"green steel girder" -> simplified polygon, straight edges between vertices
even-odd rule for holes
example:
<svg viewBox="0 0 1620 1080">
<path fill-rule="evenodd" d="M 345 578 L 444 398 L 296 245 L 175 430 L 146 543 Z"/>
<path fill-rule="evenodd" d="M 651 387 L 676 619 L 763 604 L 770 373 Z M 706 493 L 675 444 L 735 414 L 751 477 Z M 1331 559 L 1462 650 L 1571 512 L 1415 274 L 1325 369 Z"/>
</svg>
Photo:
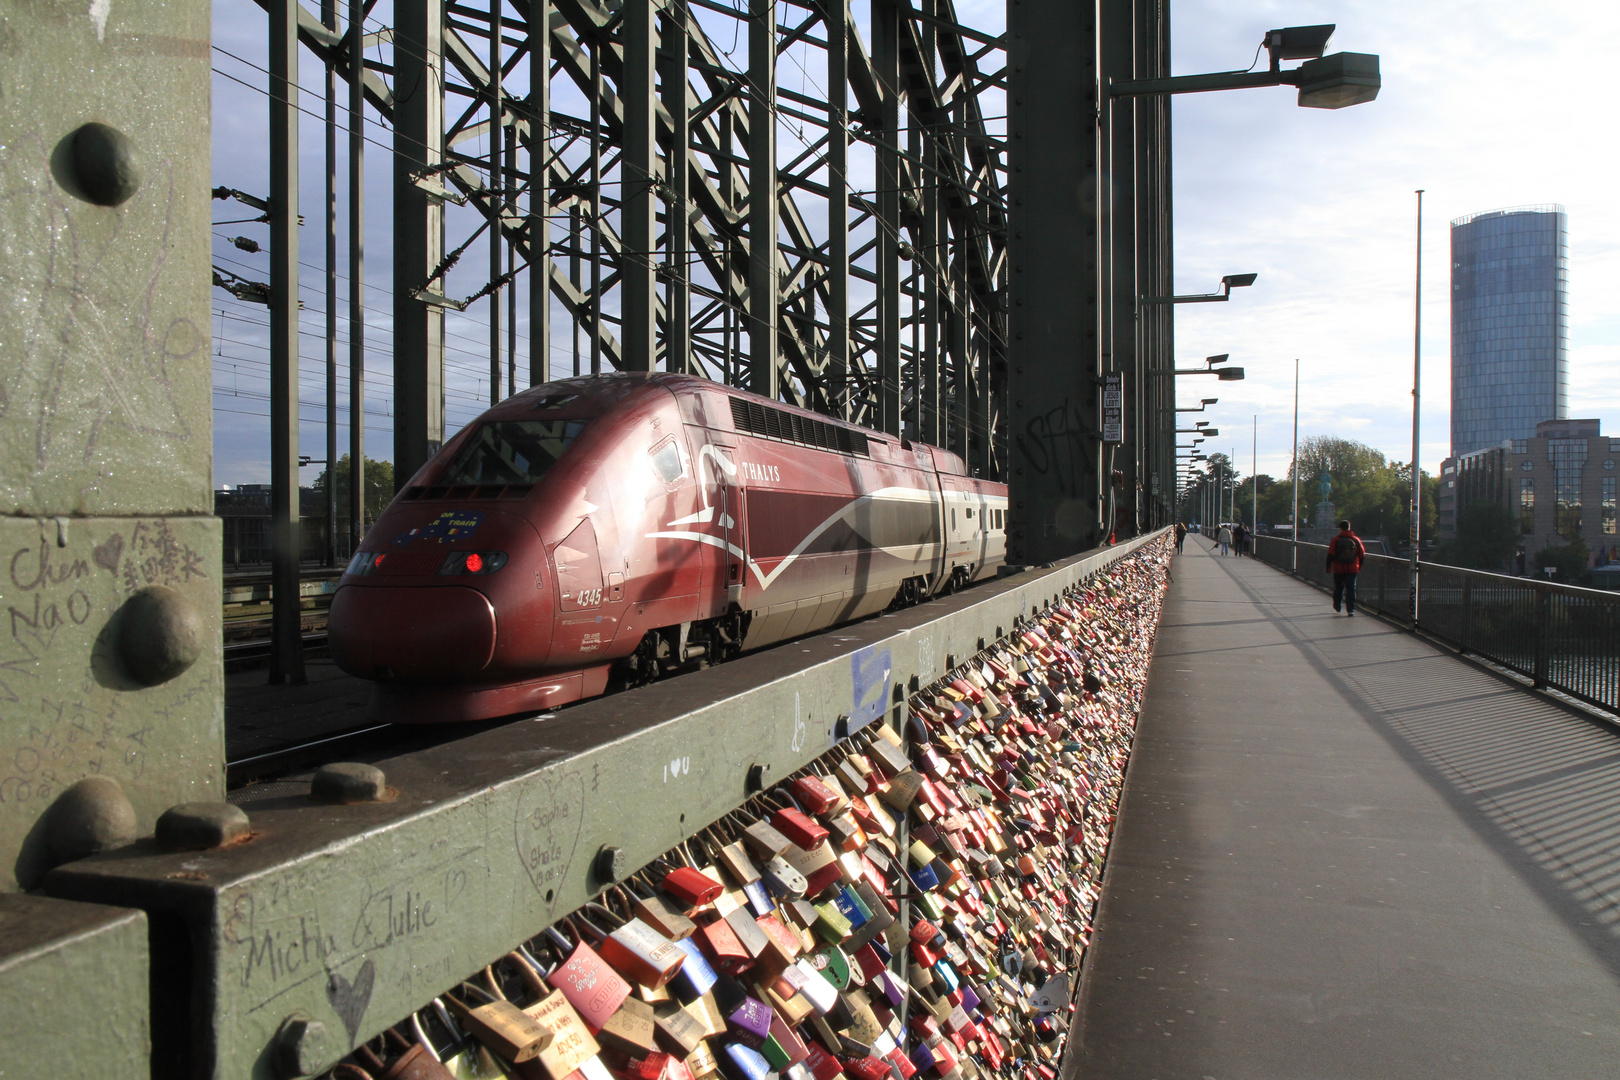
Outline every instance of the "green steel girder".
<svg viewBox="0 0 1620 1080">
<path fill-rule="evenodd" d="M 143 1080 L 150 1075 L 148 919 L 141 911 L 17 894 L 0 894 L 0 1074 L 8 1078 L 95 1077 L 99 1080 Z"/>
<path fill-rule="evenodd" d="M 0 601 L 5 609 L 0 631 L 0 698 L 6 722 L 0 736 L 0 891 L 35 888 L 50 863 L 42 817 L 63 790 L 88 775 L 103 775 L 117 781 L 131 801 L 138 830 L 149 834 L 159 813 L 177 803 L 224 798 L 222 611 L 219 566 L 223 522 L 211 516 L 191 518 L 0 518 Z M 155 686 L 143 686 L 124 671 L 117 649 L 128 600 L 137 590 L 156 585 L 178 590 L 205 625 L 201 658 L 181 676 Z"/>
<path fill-rule="evenodd" d="M 907 689 L 931 681 L 1079 581 L 1136 550 L 1145 538 L 694 674 L 567 709 L 565 719 L 519 722 L 381 764 L 398 796 L 390 802 L 345 806 L 316 806 L 295 795 L 248 804 L 255 836 L 240 846 L 215 852 L 167 854 L 145 845 L 59 867 L 46 881 L 53 896 L 134 904 L 166 924 L 182 923 L 191 944 L 191 978 L 169 992 L 189 995 L 190 1031 L 153 1032 L 160 1047 L 189 1048 L 190 1060 L 154 1060 L 165 1076 L 270 1078 L 270 1045 L 283 1018 L 300 1011 L 326 1025 L 327 1064 L 587 900 L 605 885 L 594 869 L 600 847 L 619 847 L 631 866 L 643 864 L 743 803 L 754 769 L 768 786 L 815 759 L 846 733 L 885 716 L 899 723 Z"/>
</svg>

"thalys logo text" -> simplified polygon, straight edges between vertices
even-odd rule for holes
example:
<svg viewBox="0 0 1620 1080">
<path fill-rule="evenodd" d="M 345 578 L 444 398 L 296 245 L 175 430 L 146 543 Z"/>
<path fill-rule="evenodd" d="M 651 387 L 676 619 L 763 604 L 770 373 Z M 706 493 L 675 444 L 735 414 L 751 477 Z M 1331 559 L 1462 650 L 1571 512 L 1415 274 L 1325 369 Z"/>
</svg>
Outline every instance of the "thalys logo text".
<svg viewBox="0 0 1620 1080">
<path fill-rule="evenodd" d="M 432 540 L 441 543 L 470 538 L 480 526 L 484 515 L 482 511 L 462 510 L 446 510 L 428 524 L 396 536 L 393 541 L 397 546 L 416 541 Z"/>
<path fill-rule="evenodd" d="M 781 479 L 778 467 L 774 465 L 767 465 L 744 461 L 737 463 L 746 478 L 758 482 L 775 482 L 780 483 Z"/>
</svg>

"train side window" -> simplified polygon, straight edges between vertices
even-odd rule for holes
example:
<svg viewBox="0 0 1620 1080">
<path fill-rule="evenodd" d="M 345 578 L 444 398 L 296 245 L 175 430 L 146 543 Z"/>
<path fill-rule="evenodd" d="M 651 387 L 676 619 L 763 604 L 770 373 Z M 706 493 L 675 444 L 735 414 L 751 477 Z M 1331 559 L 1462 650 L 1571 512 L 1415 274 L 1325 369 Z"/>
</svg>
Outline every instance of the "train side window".
<svg viewBox="0 0 1620 1080">
<path fill-rule="evenodd" d="M 973 517 L 973 509 L 970 507 L 965 509 L 965 515 L 967 519 L 971 520 Z"/>
<path fill-rule="evenodd" d="M 675 438 L 671 436 L 648 452 L 655 472 L 664 483 L 669 484 L 678 481 L 684 472 L 684 465 Z"/>
<path fill-rule="evenodd" d="M 952 508 L 951 513 L 951 528 L 954 530 L 957 526 L 956 508 Z"/>
</svg>

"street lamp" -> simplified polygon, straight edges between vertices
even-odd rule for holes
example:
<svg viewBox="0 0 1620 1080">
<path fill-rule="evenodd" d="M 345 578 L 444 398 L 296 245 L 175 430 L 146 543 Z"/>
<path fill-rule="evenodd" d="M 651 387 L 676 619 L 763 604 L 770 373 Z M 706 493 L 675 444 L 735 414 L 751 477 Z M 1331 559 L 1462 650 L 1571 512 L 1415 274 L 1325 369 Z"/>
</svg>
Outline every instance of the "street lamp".
<svg viewBox="0 0 1620 1080">
<path fill-rule="evenodd" d="M 1187 412 L 1204 412 L 1207 406 L 1218 403 L 1218 399 L 1214 398 L 1201 399 L 1201 405 L 1197 408 L 1187 407 L 1176 407 L 1164 408 L 1159 411 L 1163 412 L 1172 412 L 1176 413 Z"/>
<path fill-rule="evenodd" d="M 1257 273 L 1225 275 L 1221 278 L 1221 289 L 1215 293 L 1146 297 L 1141 297 L 1140 302 L 1144 304 L 1171 304 L 1213 302 L 1224 302 L 1229 300 L 1231 289 L 1251 286 L 1257 278 Z"/>
<path fill-rule="evenodd" d="M 1108 81 L 1110 97 L 1201 92 L 1256 87 L 1290 85 L 1297 88 L 1299 107 L 1337 109 L 1374 100 L 1381 85 L 1378 56 L 1374 54 L 1346 53 L 1323 55 L 1336 27 L 1332 24 L 1268 30 L 1263 43 L 1270 56 L 1269 70 L 1260 72 L 1241 71 L 1138 80 Z M 1306 61 L 1297 68 L 1282 70 L 1279 62 L 1298 59 Z"/>
<path fill-rule="evenodd" d="M 1203 369 L 1192 368 L 1153 372 L 1150 374 L 1155 378 L 1170 375 L 1190 375 L 1215 374 L 1220 381 L 1240 381 L 1244 379 L 1244 368 L 1235 366 L 1216 367 L 1229 359 L 1229 354 L 1219 354 L 1205 358 L 1207 367 Z"/>
</svg>

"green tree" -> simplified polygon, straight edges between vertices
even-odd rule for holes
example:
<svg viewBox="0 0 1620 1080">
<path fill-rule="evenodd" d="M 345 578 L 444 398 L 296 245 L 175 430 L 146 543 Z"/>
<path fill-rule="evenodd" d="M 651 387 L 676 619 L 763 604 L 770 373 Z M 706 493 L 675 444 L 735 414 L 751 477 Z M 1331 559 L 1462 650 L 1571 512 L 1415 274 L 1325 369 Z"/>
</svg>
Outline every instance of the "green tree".
<svg viewBox="0 0 1620 1080">
<path fill-rule="evenodd" d="M 1498 502 L 1476 501 L 1464 508 L 1458 515 L 1457 538 L 1436 548 L 1434 555 L 1435 561 L 1468 568 L 1502 572 L 1516 552 L 1519 538 L 1517 522 L 1509 508 Z"/>
<path fill-rule="evenodd" d="M 1394 542 L 1404 544 L 1410 533 L 1410 502 L 1412 469 L 1409 463 L 1388 460 L 1381 452 L 1365 444 L 1335 436 L 1318 435 L 1301 440 L 1298 461 L 1300 473 L 1300 518 L 1309 522 L 1320 499 L 1318 481 L 1323 471 L 1329 472 L 1332 482 L 1331 498 L 1337 519 L 1349 518 L 1362 536 L 1387 536 Z M 1424 537 L 1433 536 L 1438 520 L 1438 478 L 1420 472 L 1423 489 L 1422 512 Z M 1291 467 L 1287 480 L 1291 486 L 1294 471 Z"/>
<path fill-rule="evenodd" d="M 1558 546 L 1549 546 L 1527 560 L 1527 573 L 1533 576 L 1545 577 L 1545 568 L 1550 567 L 1556 568 L 1551 580 L 1565 584 L 1582 584 L 1587 580 L 1590 551 L 1583 538 L 1577 536 L 1566 545 Z"/>
<path fill-rule="evenodd" d="M 392 462 L 379 461 L 366 457 L 364 463 L 365 494 L 363 516 L 363 530 L 373 524 L 394 496 L 394 471 Z M 335 471 L 335 487 L 337 518 L 337 533 L 340 547 L 348 534 L 350 518 L 350 456 L 345 454 L 338 460 Z M 322 470 L 313 483 L 312 488 L 324 496 L 329 482 L 329 470 Z"/>
</svg>

